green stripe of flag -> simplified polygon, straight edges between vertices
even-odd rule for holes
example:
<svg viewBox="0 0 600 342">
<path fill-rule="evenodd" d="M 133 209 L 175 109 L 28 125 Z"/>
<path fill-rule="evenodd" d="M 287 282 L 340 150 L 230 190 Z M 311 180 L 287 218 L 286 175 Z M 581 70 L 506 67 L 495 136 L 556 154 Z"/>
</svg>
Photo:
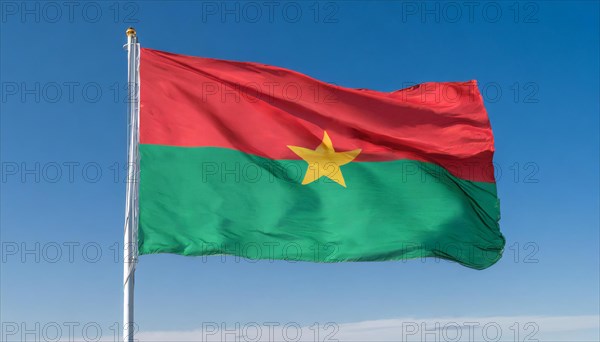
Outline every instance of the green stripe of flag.
<svg viewBox="0 0 600 342">
<path fill-rule="evenodd" d="M 280 259 L 325 262 L 352 261 L 371 261 L 425 257 L 438 257 L 452 260 L 476 269 L 488 268 L 500 258 L 505 241 L 498 229 L 499 209 L 495 184 L 458 179 L 437 165 L 409 160 L 378 162 L 354 162 L 340 167 L 346 184 L 345 188 L 325 177 L 306 185 L 300 184 L 308 168 L 304 160 L 272 160 L 225 148 L 181 147 L 154 145 L 141 145 L 139 254 L 170 253 L 186 255 L 228 254 L 260 259 Z"/>
</svg>

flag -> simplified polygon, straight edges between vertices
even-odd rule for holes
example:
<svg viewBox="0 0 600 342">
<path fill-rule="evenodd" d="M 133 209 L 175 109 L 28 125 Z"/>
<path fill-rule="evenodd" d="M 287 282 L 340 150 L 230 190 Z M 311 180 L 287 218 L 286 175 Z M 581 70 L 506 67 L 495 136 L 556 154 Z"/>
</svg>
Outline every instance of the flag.
<svg viewBox="0 0 600 342">
<path fill-rule="evenodd" d="M 444 83 L 424 83 L 393 92 L 346 88 L 323 82 L 293 71 L 268 65 L 193 57 L 142 48 L 140 60 L 140 121 L 139 254 L 168 253 L 194 256 L 224 254 L 254 259 L 277 259 L 322 262 L 398 260 L 431 257 L 451 260 L 475 269 L 488 268 L 501 257 L 505 242 L 498 225 L 500 214 L 492 161 L 494 147 L 492 131 L 476 81 Z"/>
</svg>

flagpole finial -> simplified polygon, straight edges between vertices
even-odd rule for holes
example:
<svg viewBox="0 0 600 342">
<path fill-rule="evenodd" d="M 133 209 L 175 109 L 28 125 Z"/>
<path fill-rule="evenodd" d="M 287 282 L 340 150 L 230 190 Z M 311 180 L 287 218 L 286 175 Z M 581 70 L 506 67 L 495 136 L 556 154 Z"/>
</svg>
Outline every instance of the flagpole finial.
<svg viewBox="0 0 600 342">
<path fill-rule="evenodd" d="M 136 36 L 136 31 L 133 27 L 129 27 L 126 31 L 126 33 L 127 37 L 132 36 Z"/>
</svg>

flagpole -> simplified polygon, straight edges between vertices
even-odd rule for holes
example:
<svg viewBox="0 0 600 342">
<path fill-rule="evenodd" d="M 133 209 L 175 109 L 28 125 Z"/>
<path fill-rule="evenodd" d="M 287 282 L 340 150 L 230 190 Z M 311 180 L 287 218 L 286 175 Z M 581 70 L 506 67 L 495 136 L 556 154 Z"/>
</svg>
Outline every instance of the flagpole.
<svg viewBox="0 0 600 342">
<path fill-rule="evenodd" d="M 139 127 L 139 46 L 135 29 L 129 27 L 126 32 L 127 37 L 128 65 L 128 123 L 129 127 L 128 136 L 128 156 L 127 179 L 124 237 L 124 261 L 123 334 L 123 342 L 134 342 L 134 278 L 137 259 L 138 202 L 138 180 L 139 162 L 138 149 L 139 139 L 138 135 Z"/>
</svg>

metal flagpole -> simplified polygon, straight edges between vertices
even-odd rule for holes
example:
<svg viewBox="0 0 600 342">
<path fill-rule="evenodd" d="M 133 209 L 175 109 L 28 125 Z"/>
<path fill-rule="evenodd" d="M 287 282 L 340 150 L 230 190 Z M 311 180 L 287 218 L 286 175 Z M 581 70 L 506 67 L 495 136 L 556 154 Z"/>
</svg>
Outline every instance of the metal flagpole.
<svg viewBox="0 0 600 342">
<path fill-rule="evenodd" d="M 126 32 L 127 37 L 128 65 L 128 122 L 129 126 L 128 141 L 128 160 L 124 237 L 124 273 L 123 330 L 123 342 L 134 342 L 134 278 L 137 255 L 138 208 L 138 184 L 139 161 L 138 150 L 139 139 L 138 135 L 139 129 L 139 49 L 136 32 L 133 28 L 128 28 Z"/>
</svg>

